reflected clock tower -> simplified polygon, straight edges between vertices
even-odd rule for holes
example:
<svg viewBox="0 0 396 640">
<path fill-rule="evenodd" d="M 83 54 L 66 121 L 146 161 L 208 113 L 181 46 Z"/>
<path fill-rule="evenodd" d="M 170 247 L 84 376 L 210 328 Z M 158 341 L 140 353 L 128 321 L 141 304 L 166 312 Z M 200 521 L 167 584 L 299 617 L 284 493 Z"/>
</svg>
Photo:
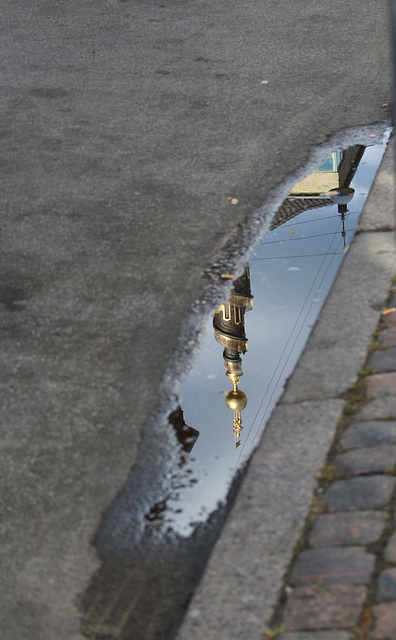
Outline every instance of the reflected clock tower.
<svg viewBox="0 0 396 640">
<path fill-rule="evenodd" d="M 253 297 L 251 293 L 249 265 L 246 265 L 243 275 L 235 280 L 230 298 L 216 310 L 213 321 L 215 340 L 224 347 L 223 356 L 226 373 L 233 386 L 232 390 L 228 391 L 225 398 L 227 407 L 234 413 L 233 422 L 233 428 L 236 448 L 240 445 L 240 435 L 242 427 L 241 411 L 247 406 L 247 395 L 237 387 L 243 374 L 241 354 L 245 354 L 248 349 L 244 318 L 245 313 L 253 308 Z"/>
</svg>

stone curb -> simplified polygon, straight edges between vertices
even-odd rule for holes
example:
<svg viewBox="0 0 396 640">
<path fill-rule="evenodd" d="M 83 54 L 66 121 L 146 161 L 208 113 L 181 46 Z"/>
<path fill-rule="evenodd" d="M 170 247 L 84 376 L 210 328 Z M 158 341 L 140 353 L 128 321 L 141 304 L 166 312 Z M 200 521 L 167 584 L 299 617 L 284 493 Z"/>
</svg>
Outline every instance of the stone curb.
<svg viewBox="0 0 396 640">
<path fill-rule="evenodd" d="M 353 385 L 366 358 L 367 351 L 395 271 L 395 249 L 394 226 L 394 150 L 395 144 L 392 138 L 363 211 L 359 227 L 361 232 L 355 238 L 301 358 L 252 458 L 232 511 L 215 547 L 203 577 L 177 635 L 177 640 L 241 640 L 263 640 L 265 630 L 271 622 L 296 545 L 303 533 L 317 479 L 332 443 L 345 403 L 338 398 Z M 366 586 L 360 583 L 353 586 L 352 611 L 360 610 L 366 596 Z M 393 615 L 388 603 L 379 603 L 375 613 L 392 622 Z M 283 635 L 284 640 L 321 637 L 317 631 L 309 635 L 301 634 Z M 335 584 L 327 596 L 331 600 L 334 594 L 345 590 L 345 585 Z M 349 634 L 332 630 L 330 638 L 344 640 Z"/>
</svg>

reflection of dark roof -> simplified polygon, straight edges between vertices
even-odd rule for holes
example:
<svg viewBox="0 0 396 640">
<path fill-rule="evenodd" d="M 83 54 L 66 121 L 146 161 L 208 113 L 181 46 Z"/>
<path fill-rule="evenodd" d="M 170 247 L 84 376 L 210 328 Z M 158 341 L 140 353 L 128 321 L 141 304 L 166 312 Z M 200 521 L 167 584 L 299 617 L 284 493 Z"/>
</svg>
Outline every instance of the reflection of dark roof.
<svg viewBox="0 0 396 640">
<path fill-rule="evenodd" d="M 294 198 L 290 197 L 285 199 L 281 206 L 276 213 L 271 223 L 270 230 L 275 229 L 301 213 L 305 211 L 331 205 L 334 202 L 329 198 L 312 198 L 306 197 Z"/>
</svg>

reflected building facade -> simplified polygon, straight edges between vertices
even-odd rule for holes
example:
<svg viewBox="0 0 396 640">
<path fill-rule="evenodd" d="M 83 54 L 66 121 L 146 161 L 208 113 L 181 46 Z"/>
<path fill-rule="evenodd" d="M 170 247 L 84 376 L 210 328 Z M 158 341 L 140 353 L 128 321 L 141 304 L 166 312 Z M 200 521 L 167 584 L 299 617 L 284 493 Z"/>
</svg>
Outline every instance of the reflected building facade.
<svg viewBox="0 0 396 640">
<path fill-rule="evenodd" d="M 310 173 L 307 177 L 293 185 L 288 195 L 276 213 L 270 227 L 271 231 L 300 214 L 311 209 L 317 209 L 337 203 L 335 197 L 337 193 L 349 188 L 353 178 L 365 151 L 365 147 L 361 145 L 355 145 L 347 149 L 334 152 L 324 161 L 320 167 Z M 341 219 L 344 223 L 347 208 L 338 206 Z"/>
</svg>

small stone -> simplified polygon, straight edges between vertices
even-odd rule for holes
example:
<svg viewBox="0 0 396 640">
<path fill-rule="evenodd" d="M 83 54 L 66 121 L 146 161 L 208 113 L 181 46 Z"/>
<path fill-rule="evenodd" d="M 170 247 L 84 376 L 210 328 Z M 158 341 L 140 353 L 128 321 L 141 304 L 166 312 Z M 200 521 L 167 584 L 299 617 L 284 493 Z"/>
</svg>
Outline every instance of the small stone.
<svg viewBox="0 0 396 640">
<path fill-rule="evenodd" d="M 371 355 L 369 359 L 369 367 L 377 371 L 385 372 L 386 371 L 396 371 L 396 347 L 393 347 L 386 350 L 379 351 Z"/>
<path fill-rule="evenodd" d="M 396 602 L 392 602 L 379 604 L 373 607 L 373 614 L 375 621 L 374 627 L 369 636 L 373 640 L 381 640 L 394 639 L 396 635 Z"/>
<path fill-rule="evenodd" d="M 300 586 L 318 582 L 333 583 L 367 584 L 374 568 L 375 559 L 373 555 L 366 553 L 362 547 L 338 548 L 317 549 L 305 551 L 298 558 L 293 572 L 292 579 L 293 584 Z"/>
<path fill-rule="evenodd" d="M 293 631 L 310 630 L 331 629 L 335 630 L 349 628 L 358 625 L 361 614 L 362 607 L 367 595 L 365 586 L 332 584 L 296 588 L 290 596 L 285 608 L 284 623 L 288 629 Z"/>
<path fill-rule="evenodd" d="M 396 568 L 392 568 L 384 571 L 380 575 L 378 581 L 378 594 L 377 598 L 379 601 L 386 600 L 396 600 Z"/>
<path fill-rule="evenodd" d="M 365 405 L 356 417 L 358 420 L 373 419 L 381 419 L 396 418 L 396 396 L 390 396 L 382 398 L 373 400 Z M 393 375 L 391 374 L 381 374 L 384 375 Z"/>
<path fill-rule="evenodd" d="M 395 563 L 396 565 L 396 533 L 394 533 L 389 540 L 387 545 L 385 549 L 385 560 L 390 563 Z"/>
<path fill-rule="evenodd" d="M 379 343 L 383 346 L 395 347 L 396 345 L 396 327 L 392 327 L 384 330 L 380 334 L 378 339 Z"/>
<path fill-rule="evenodd" d="M 391 498 L 395 485 L 396 479 L 389 476 L 377 476 L 360 477 L 334 482 L 325 493 L 324 497 L 329 507 L 334 511 L 345 511 L 358 510 L 379 509 L 385 507 Z"/>
<path fill-rule="evenodd" d="M 381 373 L 370 376 L 366 379 L 367 385 L 367 391 L 366 391 L 368 399 L 373 399 L 384 398 L 390 396 L 396 396 L 396 371 L 391 373 Z"/>
<path fill-rule="evenodd" d="M 343 631 L 315 631 L 311 632 L 302 632 L 281 634 L 279 637 L 279 640 L 350 640 L 350 633 Z"/>
<path fill-rule="evenodd" d="M 340 476 L 351 475 L 359 475 L 369 473 L 377 473 L 382 472 L 394 466 L 396 462 L 396 445 L 381 445 L 376 447 L 363 448 L 354 450 L 339 454 L 335 460 L 335 466 Z"/>
<path fill-rule="evenodd" d="M 315 548 L 334 546 L 351 545 L 367 545 L 376 542 L 380 537 L 386 525 L 386 516 L 383 512 L 367 511 L 359 512 L 346 512 L 325 514 L 317 518 L 314 523 L 310 539 L 310 545 Z"/>
<path fill-rule="evenodd" d="M 384 444 L 396 444 L 396 421 L 379 421 L 358 422 L 352 425 L 344 432 L 339 445 L 345 450 L 359 448 L 372 447 Z"/>
</svg>

